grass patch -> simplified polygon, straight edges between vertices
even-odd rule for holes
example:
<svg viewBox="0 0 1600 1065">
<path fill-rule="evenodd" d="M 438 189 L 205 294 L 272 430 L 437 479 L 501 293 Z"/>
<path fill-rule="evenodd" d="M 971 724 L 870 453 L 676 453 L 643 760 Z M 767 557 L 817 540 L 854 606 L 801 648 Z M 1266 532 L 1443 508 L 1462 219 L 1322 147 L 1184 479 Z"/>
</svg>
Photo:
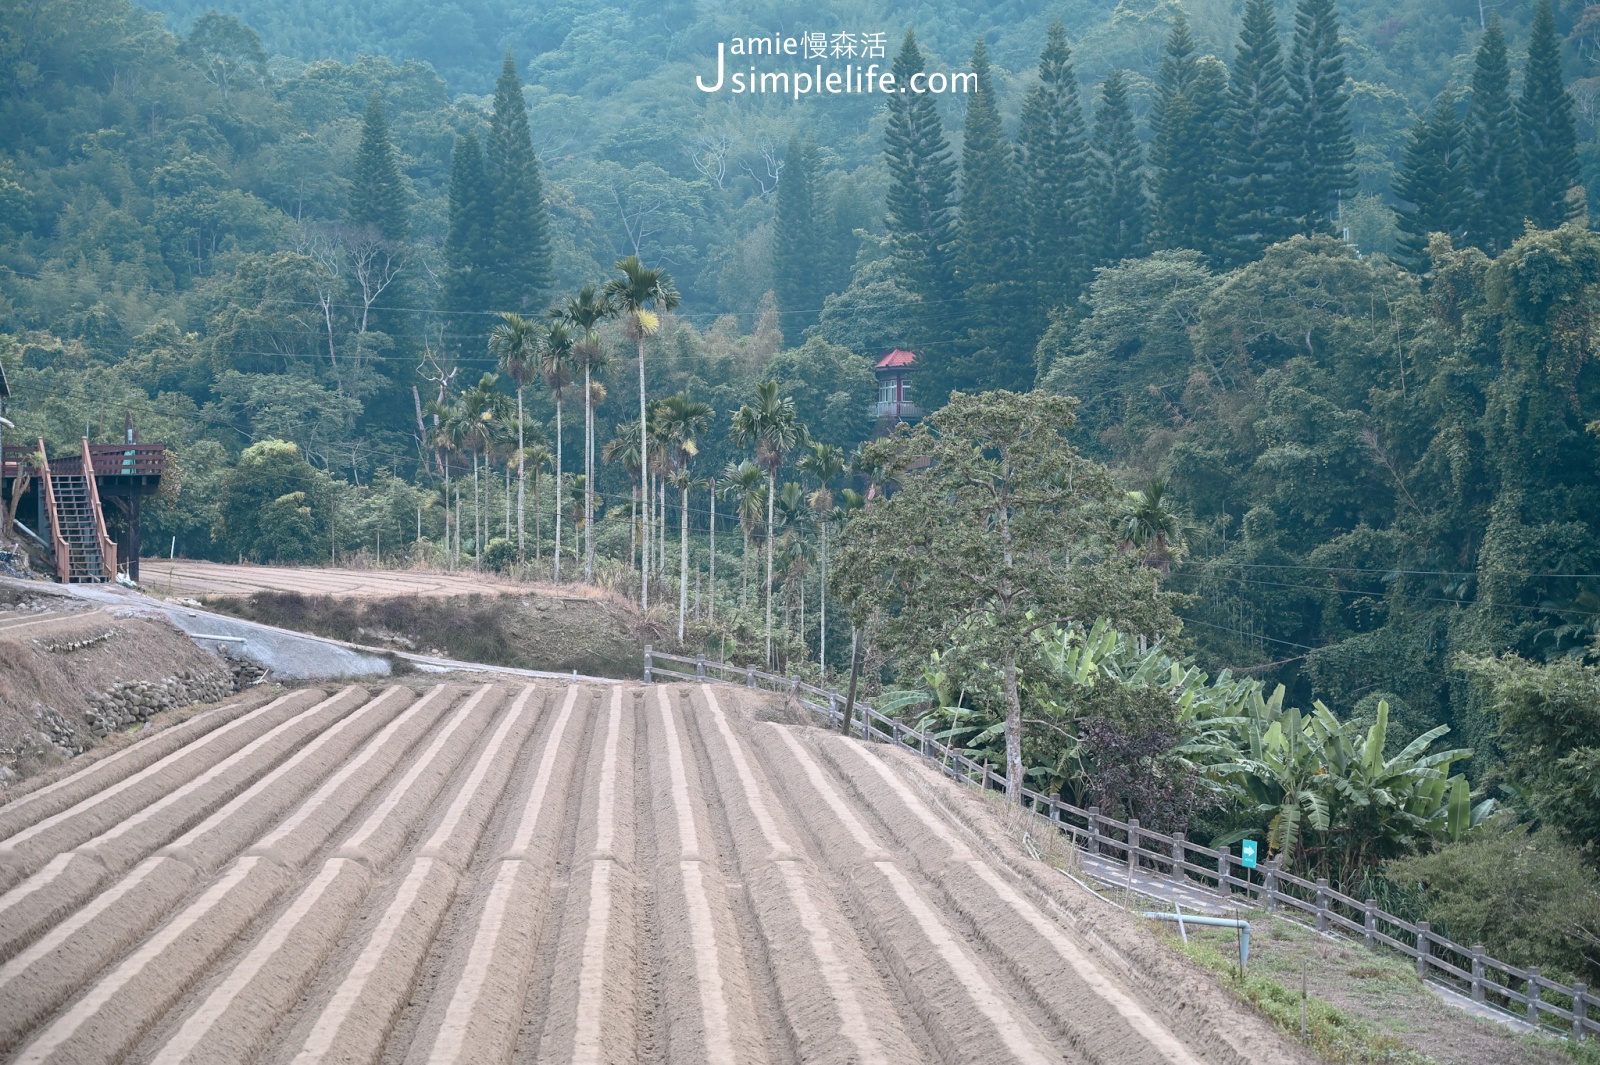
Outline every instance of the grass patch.
<svg viewBox="0 0 1600 1065">
<path fill-rule="evenodd" d="M 1306 1035 L 1302 1043 L 1334 1065 L 1436 1065 L 1433 1059 L 1407 1046 L 1393 1036 L 1379 1032 L 1323 1000 L 1308 995 L 1305 1004 Z M 1302 1000 L 1300 992 L 1257 970 L 1247 969 L 1241 980 L 1236 955 L 1225 954 L 1208 944 L 1192 939 L 1189 944 L 1174 943 L 1179 952 L 1224 978 L 1222 984 L 1298 1041 L 1301 1037 Z"/>
</svg>

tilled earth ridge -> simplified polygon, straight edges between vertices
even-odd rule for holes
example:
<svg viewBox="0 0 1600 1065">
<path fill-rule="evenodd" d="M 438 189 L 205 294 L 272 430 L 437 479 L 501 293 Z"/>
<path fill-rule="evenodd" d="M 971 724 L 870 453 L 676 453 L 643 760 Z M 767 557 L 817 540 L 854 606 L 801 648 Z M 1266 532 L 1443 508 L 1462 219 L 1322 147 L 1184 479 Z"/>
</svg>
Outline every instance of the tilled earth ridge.
<svg viewBox="0 0 1600 1065">
<path fill-rule="evenodd" d="M 1017 854 L 984 806 L 892 753 L 810 729 L 754 720 L 756 696 L 726 687 L 484 684 L 296 693 L 247 711 L 128 772 L 100 775 L 9 815 L 0 845 L 0 1053 L 7 1061 L 440 1065 L 451 1063 L 845 1063 L 988 1062 L 1189 1065 L 1302 1060 L 1266 1026 L 1115 914 L 1095 912 Z"/>
</svg>

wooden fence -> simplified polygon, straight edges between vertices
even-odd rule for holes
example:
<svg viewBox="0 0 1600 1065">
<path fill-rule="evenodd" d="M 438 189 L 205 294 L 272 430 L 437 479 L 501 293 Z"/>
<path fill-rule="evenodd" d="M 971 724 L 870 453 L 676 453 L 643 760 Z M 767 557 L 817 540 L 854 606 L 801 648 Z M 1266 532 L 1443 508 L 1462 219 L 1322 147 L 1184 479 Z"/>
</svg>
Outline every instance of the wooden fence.
<svg viewBox="0 0 1600 1065">
<path fill-rule="evenodd" d="M 1142 873 L 1160 875 L 1304 921 L 1323 932 L 1336 930 L 1360 938 L 1368 948 L 1389 947 L 1415 960 L 1417 977 L 1438 982 L 1481 1002 L 1524 1017 L 1529 1023 L 1571 1033 L 1580 1043 L 1600 1030 L 1600 999 L 1582 983 L 1566 985 L 1543 976 L 1539 966 L 1518 967 L 1487 956 L 1483 945 L 1464 946 L 1431 931 L 1429 922 L 1409 922 L 1379 909 L 1375 900 L 1358 900 L 1331 888 L 1327 879 L 1308 880 L 1281 870 L 1276 859 L 1251 869 L 1241 866 L 1231 853 L 1190 842 L 1182 833 L 1164 834 L 1142 828 L 1136 818 L 1124 822 L 1102 815 L 1097 807 L 1080 808 L 1024 788 L 1022 801 L 1087 851 L 1132 864 Z M 825 719 L 835 729 L 843 726 L 846 697 L 839 692 L 750 667 L 662 653 L 645 646 L 644 679 L 647 684 L 662 679 L 733 684 L 784 694 Z M 1006 779 L 987 763 L 980 763 L 858 700 L 853 720 L 865 739 L 901 746 L 937 765 L 947 776 L 983 790 L 1006 791 Z"/>
</svg>

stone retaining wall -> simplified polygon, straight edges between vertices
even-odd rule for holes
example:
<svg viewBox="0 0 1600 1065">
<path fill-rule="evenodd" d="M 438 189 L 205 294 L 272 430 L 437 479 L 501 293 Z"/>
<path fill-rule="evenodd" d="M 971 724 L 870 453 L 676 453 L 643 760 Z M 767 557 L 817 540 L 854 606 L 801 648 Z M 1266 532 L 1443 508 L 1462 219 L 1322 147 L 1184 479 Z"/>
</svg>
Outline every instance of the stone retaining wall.
<svg viewBox="0 0 1600 1065">
<path fill-rule="evenodd" d="M 89 726 L 98 737 L 146 720 L 160 712 L 224 699 L 235 691 L 235 679 L 231 671 L 200 672 L 185 670 L 162 681 L 150 682 L 141 681 L 120 683 L 103 693 L 91 693 L 87 698 L 90 708 L 86 716 Z"/>
</svg>

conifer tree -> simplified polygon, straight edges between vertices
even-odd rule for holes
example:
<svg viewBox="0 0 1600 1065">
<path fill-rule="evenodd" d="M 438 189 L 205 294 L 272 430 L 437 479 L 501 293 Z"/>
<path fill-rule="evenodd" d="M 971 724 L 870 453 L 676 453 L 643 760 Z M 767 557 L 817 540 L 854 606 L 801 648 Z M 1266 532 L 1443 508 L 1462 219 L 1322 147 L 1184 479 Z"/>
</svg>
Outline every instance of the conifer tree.
<svg viewBox="0 0 1600 1065">
<path fill-rule="evenodd" d="M 774 287 L 785 333 L 797 337 L 817 320 L 823 301 L 829 292 L 833 251 L 831 244 L 833 232 L 824 192 L 820 185 L 820 154 L 814 141 L 793 138 L 787 149 L 776 199 L 774 246 Z"/>
<path fill-rule="evenodd" d="M 1032 386 L 1034 340 L 1030 287 L 1026 282 L 1026 252 L 1013 147 L 1007 138 L 998 109 L 985 45 L 981 37 L 975 44 L 971 63 L 976 85 L 969 96 L 963 140 L 961 205 L 956 256 L 957 280 L 963 288 L 962 321 L 967 327 L 967 342 L 954 349 L 933 347 L 923 378 L 930 403 L 942 407 L 946 392 L 999 389 L 1025 391 Z"/>
<path fill-rule="evenodd" d="M 909 91 L 911 76 L 924 69 L 924 58 L 910 30 L 892 67 L 897 86 L 908 90 L 887 95 L 886 157 L 891 182 L 887 197 L 886 225 L 899 271 L 910 288 L 928 304 L 923 317 L 944 305 L 955 293 L 952 256 L 955 239 L 955 169 L 933 94 Z M 918 344 L 924 338 L 907 338 Z"/>
<path fill-rule="evenodd" d="M 348 214 L 350 223 L 356 226 L 373 226 L 387 241 L 402 242 L 409 236 L 407 216 L 408 195 L 389 135 L 384 109 L 379 94 L 372 94 L 365 116 L 362 135 L 353 169 Z"/>
<path fill-rule="evenodd" d="M 493 231 L 490 240 L 492 267 L 488 291 L 495 311 L 526 311 L 538 307 L 552 280 L 547 215 L 541 167 L 533 147 L 526 106 L 513 55 L 508 51 L 497 83 L 488 149 L 488 172 L 494 188 Z"/>
<path fill-rule="evenodd" d="M 1523 140 L 1528 196 L 1527 214 L 1539 228 L 1553 228 L 1566 221 L 1572 211 L 1566 195 L 1580 181 L 1571 99 L 1564 87 L 1560 62 L 1559 44 L 1550 0 L 1541 0 L 1533 21 L 1518 113 Z"/>
<path fill-rule="evenodd" d="M 1350 116 L 1350 95 L 1344 69 L 1344 58 L 1333 0 L 1299 0 L 1289 72 L 1298 137 L 1297 158 L 1291 173 L 1292 212 L 1298 230 L 1309 235 L 1332 228 L 1342 196 L 1355 186 L 1353 131 Z"/>
<path fill-rule="evenodd" d="M 493 231 L 493 190 L 488 180 L 479 143 L 475 135 L 470 133 L 457 141 L 453 154 L 449 192 L 449 226 L 445 248 L 446 262 L 450 272 L 445 291 L 446 310 L 460 314 L 489 310 L 492 304 L 487 288 L 492 268 L 491 239 Z M 463 319 L 455 324 L 454 332 L 458 332 L 471 323 L 472 319 Z"/>
<path fill-rule="evenodd" d="M 1226 73 L 1214 58 L 1195 56 L 1195 44 L 1186 19 L 1180 9 L 1168 38 L 1151 119 L 1156 221 L 1155 243 L 1164 248 L 1192 248 L 1212 255 L 1218 248 L 1220 129 L 1226 102 Z"/>
<path fill-rule="evenodd" d="M 1496 256 L 1508 248 L 1522 232 L 1526 192 L 1521 136 L 1510 91 L 1510 78 L 1505 41 L 1498 16 L 1493 16 L 1475 56 L 1466 126 L 1470 189 L 1472 199 L 1468 240 L 1489 254 Z"/>
<path fill-rule="evenodd" d="M 1034 320 L 1029 324 L 1035 338 L 1043 331 L 1049 309 L 1073 306 L 1088 278 L 1094 250 L 1089 234 L 1091 199 L 1091 160 L 1077 82 L 1065 31 L 1059 20 L 1051 25 L 1039 65 L 1039 81 L 1024 101 L 1018 137 L 1018 149 L 1034 289 Z"/>
<path fill-rule="evenodd" d="M 1137 135 L 1124 71 L 1111 71 L 1102 84 L 1100 100 L 1095 117 L 1094 149 L 1096 158 L 1092 216 L 1098 238 L 1096 266 L 1145 255 L 1149 223 L 1149 203 L 1143 170 L 1144 162 L 1143 147 Z"/>
<path fill-rule="evenodd" d="M 1266 246 L 1290 236 L 1296 227 L 1291 213 L 1292 183 L 1301 176 L 1293 173 L 1299 139 L 1281 56 L 1281 42 L 1270 0 L 1247 0 L 1238 44 L 1230 76 L 1225 155 L 1222 170 L 1226 198 L 1223 219 L 1227 240 L 1223 259 L 1232 266 L 1258 258 Z"/>
<path fill-rule="evenodd" d="M 1437 98 L 1430 110 L 1417 121 L 1407 146 L 1402 173 L 1393 190 L 1396 197 L 1411 206 L 1400 212 L 1398 224 L 1404 234 L 1399 247 L 1402 257 L 1415 266 L 1423 265 L 1430 233 L 1446 232 L 1459 242 L 1467 230 L 1470 207 L 1463 129 L 1458 101 L 1448 89 Z"/>
</svg>

